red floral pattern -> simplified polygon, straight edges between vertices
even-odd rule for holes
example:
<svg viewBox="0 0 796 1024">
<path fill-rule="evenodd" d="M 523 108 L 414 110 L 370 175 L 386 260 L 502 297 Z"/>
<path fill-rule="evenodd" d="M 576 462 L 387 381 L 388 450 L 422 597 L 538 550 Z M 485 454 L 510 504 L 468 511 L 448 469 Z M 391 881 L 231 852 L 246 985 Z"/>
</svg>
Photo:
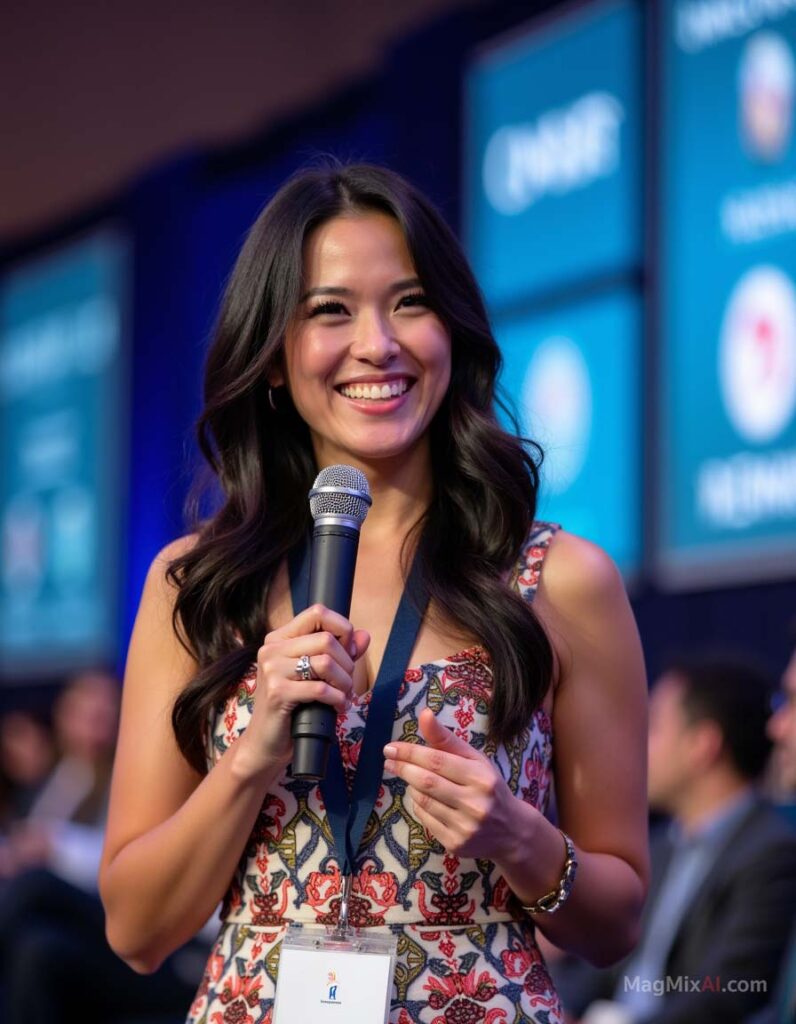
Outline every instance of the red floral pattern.
<svg viewBox="0 0 796 1024">
<path fill-rule="evenodd" d="M 405 783 L 386 773 L 361 847 L 349 903 L 351 923 L 396 933 L 399 943 L 390 1024 L 563 1024 L 559 1002 L 528 922 L 513 903 L 508 885 L 491 862 L 453 857 L 427 834 L 404 801 Z M 189 1024 L 271 1024 L 280 943 L 289 921 L 332 925 L 339 915 L 342 881 L 319 788 L 284 777 L 265 800 L 223 904 L 221 930 L 188 1017 Z M 479 645 L 407 671 L 397 701 L 392 738 L 418 743 L 417 716 L 428 705 L 445 725 L 490 757 L 516 794 L 542 810 L 549 796 L 553 733 L 549 716 L 538 708 L 523 735 L 511 745 L 492 747 L 486 737 L 492 677 L 488 651 Z M 255 674 L 252 669 L 214 720 L 209 759 L 214 764 L 245 729 L 253 707 Z M 371 694 L 364 694 L 336 722 L 344 769 L 349 787 L 356 771 Z M 547 546 L 556 527 L 536 522 L 518 565 L 517 587 L 527 600 L 533 600 Z"/>
</svg>

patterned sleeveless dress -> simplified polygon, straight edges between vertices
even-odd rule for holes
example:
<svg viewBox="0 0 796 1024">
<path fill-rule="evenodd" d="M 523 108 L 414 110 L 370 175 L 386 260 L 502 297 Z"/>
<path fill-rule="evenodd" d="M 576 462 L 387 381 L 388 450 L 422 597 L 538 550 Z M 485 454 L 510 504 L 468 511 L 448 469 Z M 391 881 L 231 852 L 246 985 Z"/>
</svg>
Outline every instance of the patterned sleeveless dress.
<svg viewBox="0 0 796 1024">
<path fill-rule="evenodd" d="M 413 816 L 404 781 L 385 772 L 374 809 L 363 836 L 350 899 L 350 924 L 397 934 L 398 958 L 389 1021 L 397 1024 L 564 1024 L 561 1006 L 534 938 L 534 926 L 518 905 L 492 861 L 460 858 L 448 853 Z M 186 1024 L 271 1024 L 281 941 L 288 923 L 335 924 L 340 903 L 341 876 L 318 786 L 284 777 L 266 797 L 222 906 L 221 927 Z M 441 722 L 491 758 L 515 795 L 544 812 L 548 802 L 553 733 L 548 713 L 538 708 L 520 737 L 508 746 L 493 746 L 486 739 L 491 677 L 490 657 L 479 645 L 406 671 L 395 711 L 392 739 L 419 743 L 418 713 L 429 706 Z M 213 722 L 210 762 L 215 763 L 244 730 L 252 710 L 256 675 L 254 665 Z M 557 527 L 535 522 L 517 565 L 517 588 L 529 602 L 534 597 L 547 547 Z M 348 786 L 356 769 L 371 693 L 364 693 L 337 720 L 337 730 Z"/>
</svg>

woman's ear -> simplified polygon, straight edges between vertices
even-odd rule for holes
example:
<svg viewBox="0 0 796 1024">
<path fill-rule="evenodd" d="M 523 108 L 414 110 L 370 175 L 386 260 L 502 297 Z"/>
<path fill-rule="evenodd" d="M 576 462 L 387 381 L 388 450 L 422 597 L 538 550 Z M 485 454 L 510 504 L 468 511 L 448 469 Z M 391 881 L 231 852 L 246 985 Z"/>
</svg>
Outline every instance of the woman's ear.
<svg viewBox="0 0 796 1024">
<path fill-rule="evenodd" d="M 266 376 L 268 384 L 267 394 L 269 406 L 274 413 L 278 413 L 280 408 L 279 404 L 280 396 L 285 389 L 285 375 L 282 367 L 279 363 L 275 363 L 269 370 Z"/>
<path fill-rule="evenodd" d="M 278 351 L 268 370 L 266 377 L 269 386 L 274 389 L 285 386 L 286 380 L 283 362 L 284 356 L 283 351 Z"/>
</svg>

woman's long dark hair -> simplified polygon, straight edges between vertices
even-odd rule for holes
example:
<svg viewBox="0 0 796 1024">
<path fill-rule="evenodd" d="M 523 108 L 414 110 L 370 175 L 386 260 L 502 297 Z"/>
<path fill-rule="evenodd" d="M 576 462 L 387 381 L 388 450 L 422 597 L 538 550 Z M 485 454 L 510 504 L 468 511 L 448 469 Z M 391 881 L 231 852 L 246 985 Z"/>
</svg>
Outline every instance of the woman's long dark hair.
<svg viewBox="0 0 796 1024">
<path fill-rule="evenodd" d="M 197 425 L 198 445 L 221 487 L 224 502 L 214 515 L 197 523 L 197 504 L 191 513 L 197 543 L 170 564 L 168 576 L 178 589 L 174 611 L 174 628 L 199 664 L 199 672 L 178 697 L 172 713 L 178 746 L 192 765 L 206 772 L 206 737 L 210 716 L 254 661 L 267 631 L 266 598 L 278 565 L 311 528 L 307 495 L 317 471 L 308 430 L 282 388 L 275 412 L 268 401 L 268 372 L 281 364 L 283 337 L 300 300 L 305 240 L 313 229 L 336 215 L 374 210 L 393 216 L 403 229 L 414 265 L 430 305 L 450 331 L 453 346 L 450 388 L 430 428 L 434 492 L 430 508 L 416 529 L 417 554 L 433 607 L 463 633 L 480 637 L 492 660 L 493 692 L 490 709 L 490 740 L 504 742 L 520 739 L 552 680 L 553 658 L 549 640 L 530 607 L 503 579 L 515 564 L 534 515 L 538 482 L 537 465 L 520 440 L 500 427 L 495 416 L 495 384 L 501 361 L 478 287 L 456 238 L 430 203 L 401 177 L 381 167 L 357 165 L 317 168 L 298 173 L 277 193 L 255 222 L 231 275 L 206 363 L 203 410 Z"/>
</svg>

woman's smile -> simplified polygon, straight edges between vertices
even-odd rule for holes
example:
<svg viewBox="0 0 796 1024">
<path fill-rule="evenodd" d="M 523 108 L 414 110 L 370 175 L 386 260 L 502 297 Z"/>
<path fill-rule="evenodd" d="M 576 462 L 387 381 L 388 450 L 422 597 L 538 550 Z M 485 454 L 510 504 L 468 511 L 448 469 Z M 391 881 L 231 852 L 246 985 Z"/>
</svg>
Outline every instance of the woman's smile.
<svg viewBox="0 0 796 1024">
<path fill-rule="evenodd" d="M 376 379 L 341 385 L 336 389 L 345 397 L 351 399 L 362 399 L 370 401 L 383 401 L 403 395 L 411 385 L 410 379 L 404 377 L 385 379 Z"/>
</svg>

